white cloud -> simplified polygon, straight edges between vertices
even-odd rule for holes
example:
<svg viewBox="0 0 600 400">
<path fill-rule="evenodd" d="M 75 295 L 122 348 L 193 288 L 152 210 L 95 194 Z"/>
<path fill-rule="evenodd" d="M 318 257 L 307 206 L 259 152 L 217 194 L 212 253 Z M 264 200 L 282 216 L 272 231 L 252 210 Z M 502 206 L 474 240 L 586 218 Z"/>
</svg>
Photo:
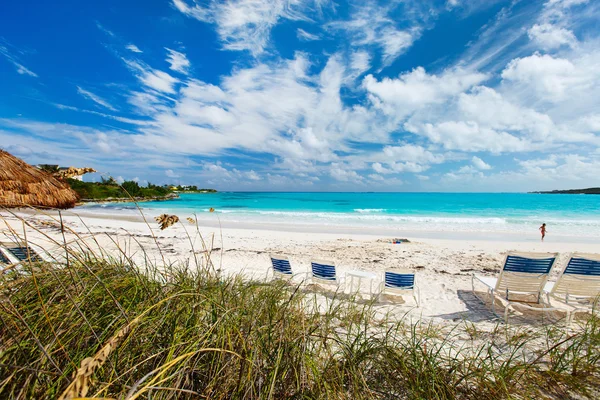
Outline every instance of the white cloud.
<svg viewBox="0 0 600 400">
<path fill-rule="evenodd" d="M 373 163 L 372 166 L 373 170 L 380 174 L 389 174 L 394 173 L 394 171 L 388 168 L 385 168 L 381 163 L 377 162 L 375 163 Z"/>
<path fill-rule="evenodd" d="M 38 75 L 21 64 L 14 62 L 14 64 L 17 70 L 17 74 L 18 73 L 22 75 L 26 75 L 34 77 L 38 77 Z"/>
<path fill-rule="evenodd" d="M 369 177 L 368 178 L 374 181 L 380 181 L 378 182 L 385 181 L 385 178 L 380 175 L 376 174 L 371 174 L 367 176 Z"/>
<path fill-rule="evenodd" d="M 353 11 L 349 20 L 343 21 L 338 21 L 327 24 L 329 28 L 347 33 L 350 37 L 353 47 L 377 46 L 381 52 L 381 60 L 384 67 L 391 65 L 395 60 L 409 48 L 420 35 L 420 27 L 415 23 L 411 23 L 411 27 L 402 29 L 398 27 L 397 16 L 392 18 L 389 14 L 395 6 L 385 7 L 378 5 L 365 5 L 357 8 Z"/>
<path fill-rule="evenodd" d="M 551 24 L 545 23 L 543 24 L 536 24 L 531 28 L 529 29 L 528 34 L 529 38 L 537 44 L 543 49 L 550 50 L 558 48 L 564 45 L 573 47 L 577 44 L 577 40 L 572 31 Z"/>
<path fill-rule="evenodd" d="M 384 147 L 383 152 L 388 159 L 393 160 L 423 164 L 433 164 L 442 163 L 445 158 L 441 155 L 432 153 L 421 146 L 410 144 L 399 146 L 388 146 Z"/>
<path fill-rule="evenodd" d="M 409 131 L 427 137 L 431 142 L 443 145 L 445 149 L 472 152 L 488 151 L 493 153 L 534 151 L 534 149 L 530 142 L 519 138 L 506 132 L 498 132 L 490 128 L 481 126 L 477 122 L 471 121 L 445 121 L 437 123 L 426 123 L 420 124 L 406 123 L 405 128 Z"/>
<path fill-rule="evenodd" d="M 115 108 L 105 100 L 99 96 L 89 91 L 84 89 L 79 86 L 77 86 L 77 90 L 79 94 L 83 97 L 93 101 L 93 102 L 112 111 L 117 111 L 117 109 Z"/>
<path fill-rule="evenodd" d="M 545 158 L 524 160 L 517 162 L 522 168 L 512 171 L 503 170 L 491 175 L 476 175 L 469 178 L 463 178 L 462 183 L 468 187 L 477 187 L 481 190 L 490 190 L 499 191 L 508 190 L 513 191 L 517 190 L 526 191 L 560 189 L 568 189 L 600 186 L 600 158 L 583 156 L 576 154 L 566 154 L 562 155 L 553 155 Z"/>
<path fill-rule="evenodd" d="M 352 182 L 357 183 L 362 182 L 363 178 L 355 171 L 349 169 L 347 165 L 342 164 L 338 163 L 331 163 L 330 173 L 331 177 L 339 181 L 346 182 Z"/>
<path fill-rule="evenodd" d="M 473 156 L 472 159 L 472 163 L 477 169 L 482 170 L 488 170 L 492 168 L 492 167 L 480 158 L 476 156 Z"/>
<path fill-rule="evenodd" d="M 225 49 L 232 50 L 247 50 L 256 55 L 261 54 L 268 45 L 271 30 L 281 19 L 296 20 L 310 20 L 304 12 L 319 11 L 325 1 L 319 0 L 234 0 L 226 2 L 211 1 L 207 6 L 202 6 L 196 3 L 192 6 L 185 0 L 172 0 L 175 8 L 186 15 L 201 21 L 215 24 L 219 36 Z"/>
<path fill-rule="evenodd" d="M 125 46 L 127 50 L 128 50 L 135 53 L 143 53 L 143 51 L 138 48 L 135 44 L 129 44 Z"/>
<path fill-rule="evenodd" d="M 4 56 L 15 68 L 17 73 L 21 75 L 27 75 L 33 77 L 38 77 L 38 75 L 23 65 L 22 64 L 18 56 L 15 55 L 14 52 L 9 51 L 8 47 L 9 45 L 8 43 L 4 43 L 7 45 L 2 45 L 0 40 L 0 54 Z"/>
<path fill-rule="evenodd" d="M 528 57 L 514 59 L 507 66 L 501 75 L 505 80 L 517 83 L 522 87 L 526 87 L 532 90 L 536 93 L 543 99 L 549 101 L 559 101 L 565 99 L 568 93 L 575 90 L 585 89 L 590 83 L 591 75 L 580 70 L 569 60 L 536 53 Z M 594 74 L 598 75 L 599 71 Z"/>
<path fill-rule="evenodd" d="M 189 71 L 190 63 L 185 54 L 168 48 L 164 48 L 168 51 L 167 61 L 171 65 L 170 69 L 187 75 Z"/>
<path fill-rule="evenodd" d="M 165 175 L 170 178 L 179 178 L 180 176 L 180 175 L 176 173 L 171 169 L 167 169 L 166 171 L 165 169 Z"/>
<path fill-rule="evenodd" d="M 531 109 L 515 105 L 508 101 L 499 93 L 489 87 L 477 87 L 467 94 L 463 93 L 458 96 L 456 115 L 466 121 L 476 122 L 479 126 L 497 131 L 515 132 L 532 139 L 543 141 L 547 139 L 553 132 L 557 130 L 551 118 L 547 115 L 539 113 Z"/>
<path fill-rule="evenodd" d="M 488 77 L 484 74 L 458 69 L 445 70 L 440 76 L 427 74 L 421 66 L 410 72 L 404 73 L 395 79 L 385 78 L 379 81 L 371 75 L 365 76 L 363 86 L 369 93 L 376 106 L 380 108 L 386 113 L 396 116 L 407 116 L 419 109 L 430 104 L 439 104 L 445 102 L 448 98 L 459 94 L 484 80 Z"/>
<path fill-rule="evenodd" d="M 369 53 L 361 50 L 362 51 L 358 51 L 351 53 L 350 68 L 355 72 L 356 76 L 362 75 L 365 72 L 370 69 L 370 65 L 371 57 Z"/>
<path fill-rule="evenodd" d="M 260 176 L 253 170 L 252 170 L 245 172 L 244 176 L 248 179 L 255 181 L 261 180 Z"/>
<path fill-rule="evenodd" d="M 297 32 L 297 36 L 299 40 L 304 41 L 314 41 L 319 40 L 322 38 L 318 35 L 309 33 L 303 29 L 299 28 L 298 28 L 296 32 Z"/>
<path fill-rule="evenodd" d="M 336 157 L 332 150 L 352 151 L 347 142 L 369 140 L 375 142 L 386 139 L 392 127 L 379 125 L 387 121 L 376 121 L 374 113 L 359 105 L 349 107 L 344 105 L 340 97 L 340 89 L 348 72 L 337 55 L 332 56 L 322 71 L 309 76 L 307 71 L 310 65 L 304 55 L 297 54 L 296 59 L 270 64 L 260 63 L 245 69 L 237 69 L 229 76 L 223 77 L 221 85 L 217 86 L 194 80 L 185 81 L 175 99 L 162 101 L 149 91 L 145 93 L 136 92 L 130 100 L 145 114 L 153 118 L 153 126 L 144 128 L 134 139 L 139 146 L 182 151 L 189 154 L 205 154 L 216 155 L 227 149 L 237 149 L 274 153 L 286 159 L 330 161 L 335 161 Z M 364 132 L 368 129 L 374 129 L 374 134 L 365 137 Z"/>
<path fill-rule="evenodd" d="M 127 66 L 136 73 L 137 78 L 145 85 L 159 92 L 171 94 L 175 93 L 174 87 L 178 80 L 165 72 L 151 68 L 138 62 L 124 59 Z"/>
</svg>

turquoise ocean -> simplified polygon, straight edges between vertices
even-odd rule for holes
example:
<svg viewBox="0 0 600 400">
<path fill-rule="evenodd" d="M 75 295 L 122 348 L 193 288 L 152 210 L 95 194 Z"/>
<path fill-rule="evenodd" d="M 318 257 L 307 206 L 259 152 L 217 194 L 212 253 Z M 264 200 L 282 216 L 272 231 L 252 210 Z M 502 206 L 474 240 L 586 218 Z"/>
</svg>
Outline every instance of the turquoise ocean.
<svg viewBox="0 0 600 400">
<path fill-rule="evenodd" d="M 291 192 L 287 193 L 271 192 L 266 193 L 250 192 L 221 192 L 213 194 L 181 194 L 180 198 L 168 201 L 139 203 L 145 214 L 153 215 L 165 212 L 179 215 L 183 218 L 195 215 L 198 220 L 218 220 L 231 226 L 237 224 L 251 225 L 255 224 L 329 227 L 341 232 L 345 229 L 354 231 L 382 229 L 386 232 L 457 232 L 511 234 L 526 234 L 537 238 L 539 226 L 545 222 L 548 226 L 549 237 L 555 235 L 576 237 L 600 240 L 600 195 L 562 195 L 514 193 L 353 193 Z M 118 210 L 135 213 L 137 208 L 130 203 L 89 204 L 82 207 L 91 211 L 112 213 Z M 210 208 L 215 208 L 215 213 L 209 213 Z"/>
</svg>

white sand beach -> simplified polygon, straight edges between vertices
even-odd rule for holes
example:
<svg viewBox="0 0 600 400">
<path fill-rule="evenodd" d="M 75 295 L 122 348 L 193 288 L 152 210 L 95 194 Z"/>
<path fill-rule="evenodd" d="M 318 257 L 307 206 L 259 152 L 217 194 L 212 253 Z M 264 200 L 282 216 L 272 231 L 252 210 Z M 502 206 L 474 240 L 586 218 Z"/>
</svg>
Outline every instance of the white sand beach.
<svg viewBox="0 0 600 400">
<path fill-rule="evenodd" d="M 416 307 L 412 298 L 384 299 L 379 303 L 383 308 L 392 309 L 400 316 L 406 315 L 445 324 L 466 320 L 490 327 L 498 323 L 489 309 L 471 290 L 471 277 L 473 273 L 495 276 L 500 269 L 505 253 L 509 251 L 548 252 L 560 252 L 558 266 L 564 266 L 570 252 L 599 252 L 598 244 L 561 240 L 550 237 L 543 243 L 532 238 L 509 241 L 486 238 L 481 240 L 467 239 L 457 234 L 456 239 L 426 238 L 403 235 L 410 243 L 392 244 L 390 236 L 354 233 L 324 233 L 315 228 L 313 232 L 298 231 L 293 224 L 276 226 L 277 230 L 246 226 L 242 228 L 218 227 L 217 219 L 210 224 L 199 222 L 198 227 L 182 218 L 181 222 L 161 232 L 153 219 L 148 219 L 146 224 L 140 216 L 120 215 L 97 215 L 74 211 L 63 213 L 66 241 L 84 240 L 91 249 L 101 248 L 116 256 L 122 255 L 116 244 L 130 257 L 142 266 L 146 258 L 161 265 L 163 256 L 168 263 L 189 262 L 194 265 L 194 257 L 202 259 L 205 248 L 212 249 L 211 258 L 215 266 L 225 274 L 243 274 L 246 278 L 265 279 L 271 267 L 269 255 L 285 255 L 289 257 L 295 274 L 294 281 L 300 284 L 309 268 L 311 259 L 328 260 L 335 263 L 339 276 L 354 270 L 375 272 L 378 276 L 375 286 L 381 281 L 381 275 L 386 268 L 396 268 L 416 272 L 417 286 L 420 292 L 420 307 Z M 54 254 L 60 255 L 63 239 L 56 217 L 26 211 L 13 214 L 3 211 L 0 242 L 13 240 L 10 230 L 34 244 L 37 248 L 54 249 Z M 363 281 L 361 292 L 368 299 L 369 281 Z M 22 223 L 17 217 L 22 217 L 27 224 Z"/>
</svg>

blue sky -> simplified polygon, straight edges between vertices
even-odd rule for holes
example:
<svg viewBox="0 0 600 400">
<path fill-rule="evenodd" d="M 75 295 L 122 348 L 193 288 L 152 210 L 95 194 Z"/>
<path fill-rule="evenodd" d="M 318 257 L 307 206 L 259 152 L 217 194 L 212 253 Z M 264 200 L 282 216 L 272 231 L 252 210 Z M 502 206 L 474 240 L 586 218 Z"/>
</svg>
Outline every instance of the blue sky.
<svg viewBox="0 0 600 400">
<path fill-rule="evenodd" d="M 327 0 L 235 0 L 227 1 L 171 0 L 79 2 L 73 1 L 44 2 L 23 0 L 0 5 L 0 146 L 31 163 L 89 166 L 120 179 L 208 186 L 226 190 L 377 191 L 513 191 L 600 186 L 600 2 L 581 0 L 516 1 L 464 0 L 331 1 Z"/>
</svg>

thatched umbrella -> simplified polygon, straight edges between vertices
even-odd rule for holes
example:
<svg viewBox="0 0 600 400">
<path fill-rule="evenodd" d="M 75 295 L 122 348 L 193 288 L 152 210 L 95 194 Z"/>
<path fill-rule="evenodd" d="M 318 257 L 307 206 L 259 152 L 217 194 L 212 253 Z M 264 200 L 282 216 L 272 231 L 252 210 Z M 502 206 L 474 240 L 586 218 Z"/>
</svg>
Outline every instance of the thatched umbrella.
<svg viewBox="0 0 600 400">
<path fill-rule="evenodd" d="M 34 167 L 0 149 L 0 207 L 23 207 L 28 206 L 48 208 L 59 208 L 63 209 L 73 207 L 78 199 L 77 194 L 65 183 L 60 181 L 53 177 L 48 173 Z"/>
</svg>

